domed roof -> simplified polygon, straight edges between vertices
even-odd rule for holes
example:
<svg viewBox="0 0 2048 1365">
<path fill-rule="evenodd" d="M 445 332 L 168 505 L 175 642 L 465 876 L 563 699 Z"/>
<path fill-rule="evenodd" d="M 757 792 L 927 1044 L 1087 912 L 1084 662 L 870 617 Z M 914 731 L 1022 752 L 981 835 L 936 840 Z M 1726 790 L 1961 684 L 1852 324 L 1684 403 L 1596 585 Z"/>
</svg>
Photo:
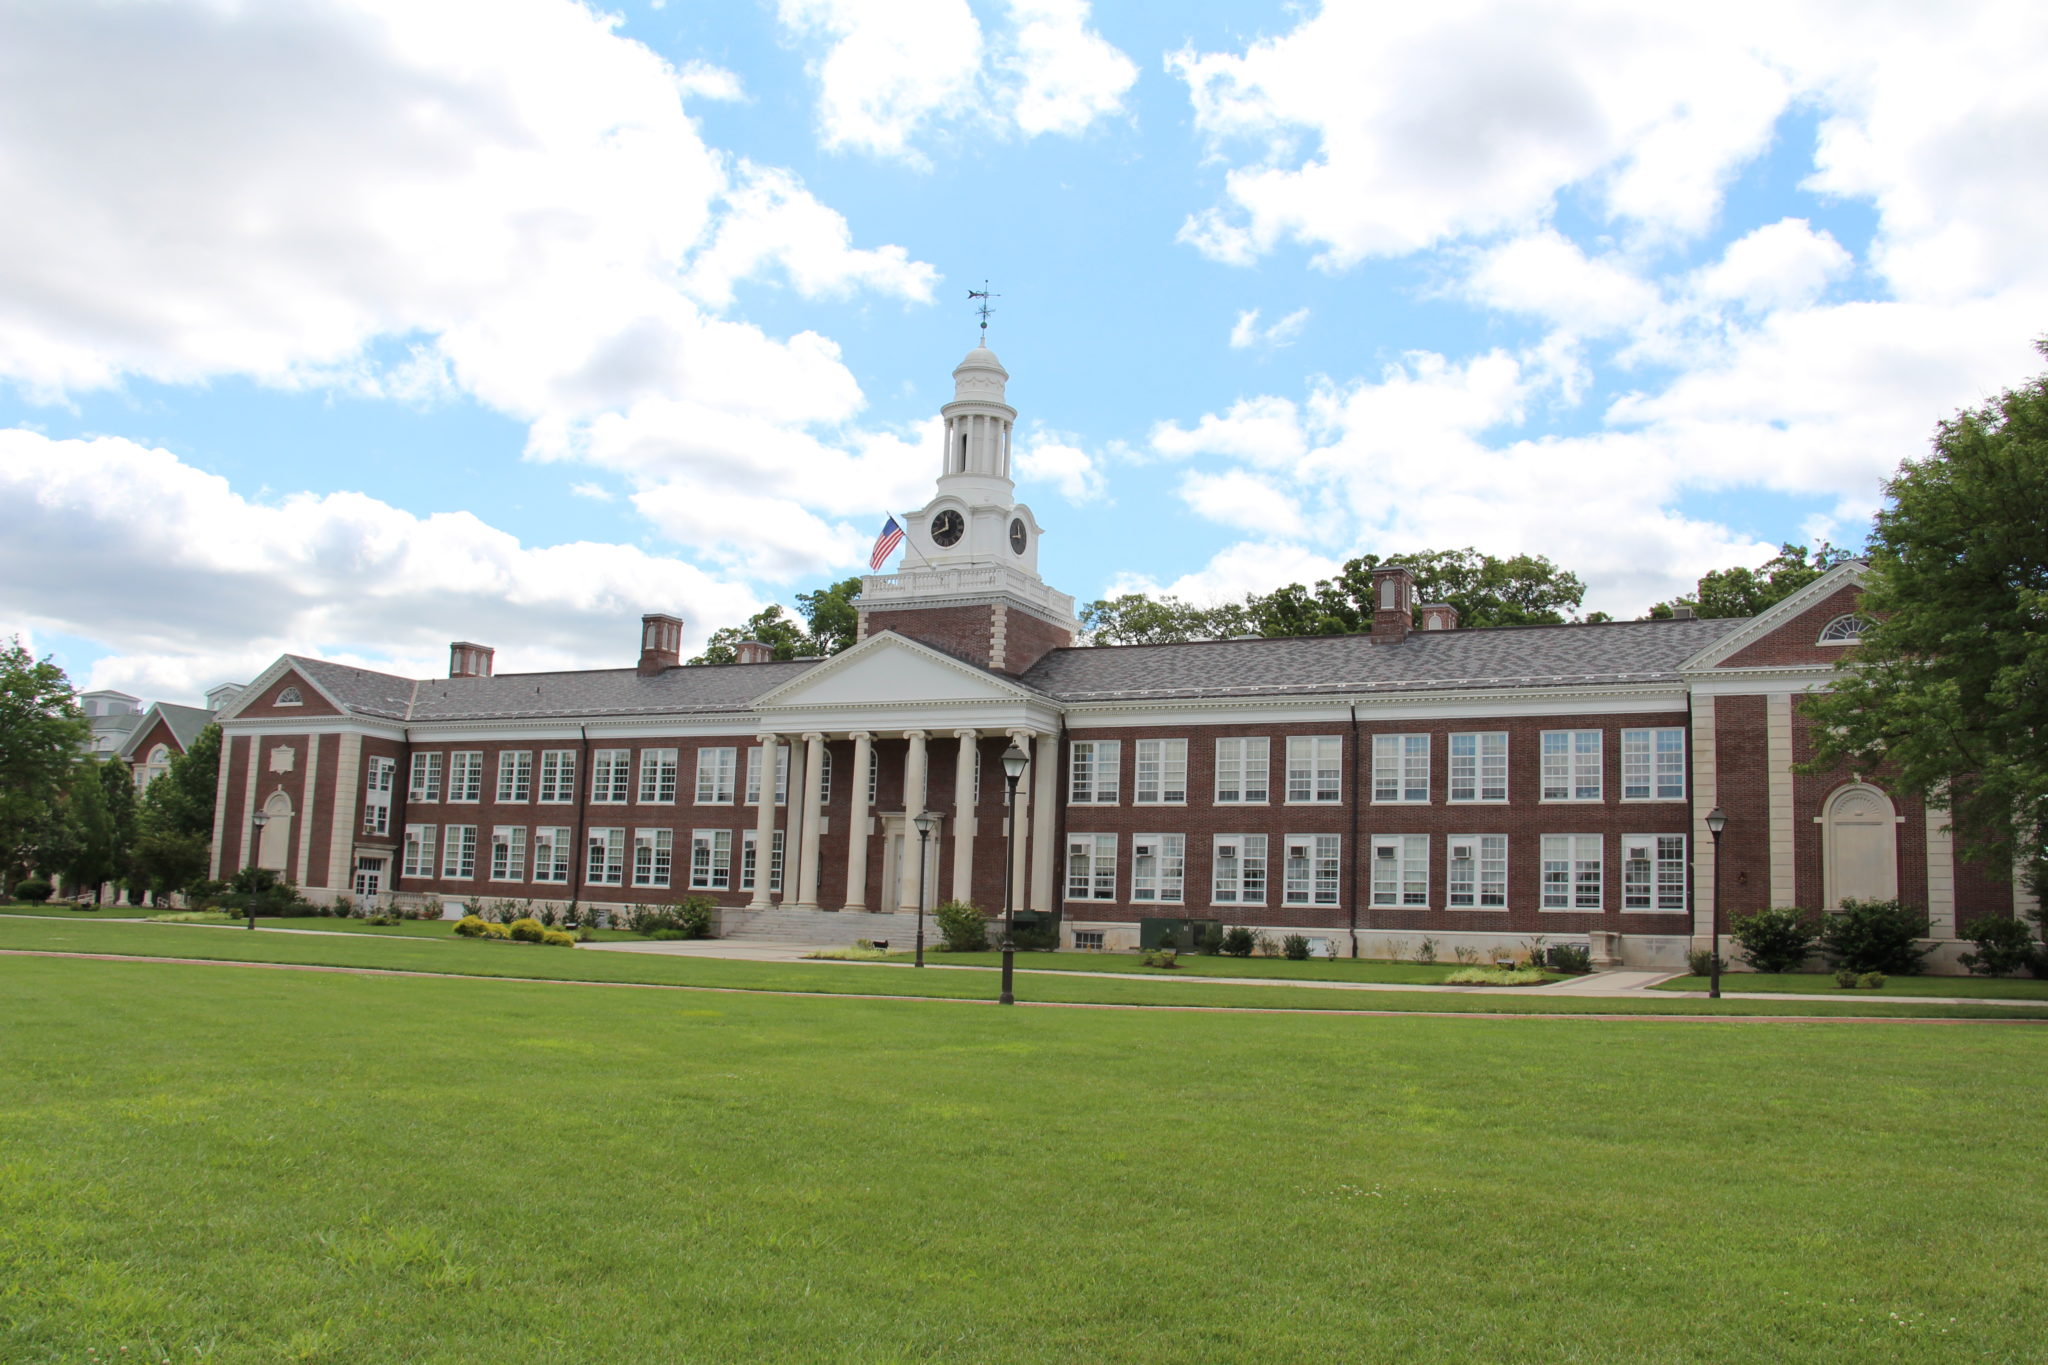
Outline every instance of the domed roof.
<svg viewBox="0 0 2048 1365">
<path fill-rule="evenodd" d="M 968 353 L 956 368 L 955 374 L 967 369 L 993 369 L 1007 376 L 1007 372 L 993 351 L 983 345 L 978 345 Z"/>
</svg>

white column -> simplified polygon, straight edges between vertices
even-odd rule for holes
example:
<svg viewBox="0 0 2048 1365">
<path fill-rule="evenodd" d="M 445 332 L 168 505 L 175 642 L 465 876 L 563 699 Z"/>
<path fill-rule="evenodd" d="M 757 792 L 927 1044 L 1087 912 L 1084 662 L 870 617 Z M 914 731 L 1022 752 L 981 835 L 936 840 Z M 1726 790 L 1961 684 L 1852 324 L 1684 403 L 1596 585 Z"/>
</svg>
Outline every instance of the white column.
<svg viewBox="0 0 2048 1365">
<path fill-rule="evenodd" d="M 774 790 L 779 751 L 778 737 L 773 734 L 761 734 L 756 737 L 759 747 L 759 808 L 757 813 L 755 885 L 749 909 L 768 909 L 772 903 L 770 884 L 772 841 L 775 824 L 775 807 Z"/>
<path fill-rule="evenodd" d="M 360 824 L 361 791 L 360 784 L 362 735 L 352 732 L 341 735 L 337 762 L 335 788 L 330 808 L 331 835 L 328 864 L 328 884 L 338 893 L 353 895 L 353 846 Z"/>
<path fill-rule="evenodd" d="M 225 851 L 224 833 L 229 807 L 227 796 L 232 774 L 232 736 L 224 732 L 221 737 L 221 759 L 218 765 L 214 823 L 209 860 L 209 878 L 220 881 L 231 875 L 233 870 L 223 867 Z"/>
<path fill-rule="evenodd" d="M 1955 897 L 1955 862 L 1952 832 L 1949 828 L 1949 813 L 1928 807 L 1925 811 L 1927 874 L 1926 902 L 1929 914 L 1929 938 L 1954 938 L 1956 930 Z"/>
<path fill-rule="evenodd" d="M 1697 946 L 1704 947 L 1711 943 L 1713 894 L 1715 885 L 1714 841 L 1705 819 L 1718 803 L 1715 697 L 1695 693 L 1692 698 L 1692 823 L 1694 936 Z"/>
<path fill-rule="evenodd" d="M 1012 835 L 1010 878 L 1013 904 L 1020 909 L 1026 908 L 1032 797 L 1036 780 L 1035 765 L 1027 765 L 1019 781 L 1014 804 L 1016 827 Z M 1032 752 L 1033 732 L 1027 729 L 1017 729 L 1009 732 L 1010 739 L 1028 758 Z"/>
<path fill-rule="evenodd" d="M 956 767 L 954 803 L 952 899 L 966 903 L 972 899 L 972 872 L 975 824 L 974 781 L 978 732 L 973 729 L 958 729 L 953 732 L 960 746 Z"/>
<path fill-rule="evenodd" d="M 798 909 L 815 910 L 819 908 L 819 861 L 822 809 L 819 797 L 822 784 L 825 736 L 818 732 L 807 732 L 802 737 L 806 746 L 804 771 L 803 814 L 801 838 L 802 856 L 800 872 Z"/>
<path fill-rule="evenodd" d="M 1031 876 L 1029 908 L 1042 913 L 1053 910 L 1054 843 L 1052 831 L 1056 828 L 1055 805 L 1057 786 L 1054 776 L 1057 770 L 1057 736 L 1051 733 L 1038 735 L 1032 771 L 1042 776 L 1033 788 L 1034 806 L 1034 826 L 1039 835 L 1033 846 L 1030 860 Z"/>
<path fill-rule="evenodd" d="M 850 778 L 851 796 L 849 817 L 845 909 L 849 911 L 864 911 L 869 845 L 869 825 L 868 776 L 872 752 L 872 734 L 865 731 L 854 731 L 851 736 L 855 745 Z"/>
<path fill-rule="evenodd" d="M 242 854 L 237 865 L 226 870 L 226 876 L 230 878 L 242 868 L 257 865 L 260 854 L 253 825 L 253 816 L 257 807 L 256 792 L 260 780 L 259 761 L 264 738 L 259 734 L 250 736 L 250 747 L 244 797 L 236 843 Z"/>
<path fill-rule="evenodd" d="M 1789 693 L 1773 693 L 1766 700 L 1766 745 L 1770 905 L 1793 906 L 1797 901 L 1794 845 L 1795 829 L 1793 755 L 1793 699 Z"/>
<path fill-rule="evenodd" d="M 909 743 L 904 772 L 904 799 L 905 819 L 903 832 L 902 855 L 899 859 L 896 904 L 899 912 L 916 913 L 922 867 L 920 844 L 911 821 L 925 808 L 927 782 L 927 731 L 910 729 L 903 734 Z"/>
<path fill-rule="evenodd" d="M 318 809 L 317 785 L 319 773 L 319 735 L 305 736 L 307 754 L 298 819 L 298 849 L 296 863 L 299 884 L 304 887 L 318 886 L 311 863 L 311 852 L 315 817 Z"/>
</svg>

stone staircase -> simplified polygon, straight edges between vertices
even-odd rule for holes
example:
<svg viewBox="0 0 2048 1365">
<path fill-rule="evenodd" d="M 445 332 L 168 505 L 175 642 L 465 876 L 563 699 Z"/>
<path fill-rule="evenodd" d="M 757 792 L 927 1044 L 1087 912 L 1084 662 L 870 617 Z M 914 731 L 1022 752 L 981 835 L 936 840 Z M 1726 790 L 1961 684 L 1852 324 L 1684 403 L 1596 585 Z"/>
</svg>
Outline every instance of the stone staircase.
<svg viewBox="0 0 2048 1365">
<path fill-rule="evenodd" d="M 887 940 L 893 950 L 910 948 L 914 943 L 919 919 L 915 913 L 872 913 L 860 911 L 814 911 L 775 907 L 763 910 L 729 909 L 720 910 L 717 930 L 719 938 L 743 941 L 851 946 L 858 939 Z M 927 946 L 937 943 L 936 922 L 928 912 L 924 920 Z"/>
</svg>

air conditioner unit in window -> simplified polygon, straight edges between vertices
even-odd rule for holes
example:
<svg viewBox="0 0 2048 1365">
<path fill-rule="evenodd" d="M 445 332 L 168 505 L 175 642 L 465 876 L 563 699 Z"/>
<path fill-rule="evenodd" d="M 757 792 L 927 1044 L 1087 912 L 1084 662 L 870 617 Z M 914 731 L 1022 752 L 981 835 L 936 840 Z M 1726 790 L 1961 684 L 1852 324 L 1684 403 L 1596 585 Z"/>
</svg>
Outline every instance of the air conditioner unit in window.
<svg viewBox="0 0 2048 1365">
<path fill-rule="evenodd" d="M 1476 856 L 1476 846 L 1470 842 L 1455 842 L 1449 845 L 1448 855 L 1451 860 L 1473 860 Z"/>
<path fill-rule="evenodd" d="M 1134 842 L 1132 846 L 1132 853 L 1134 857 L 1155 857 L 1157 852 L 1156 847 L 1152 842 Z"/>
<path fill-rule="evenodd" d="M 1235 841 L 1218 842 L 1215 848 L 1217 858 L 1237 858 L 1241 856 L 1241 845 Z"/>
<path fill-rule="evenodd" d="M 1312 846 L 1304 842 L 1289 842 L 1286 847 L 1286 856 L 1291 859 L 1305 860 L 1311 857 L 1312 851 Z"/>
<path fill-rule="evenodd" d="M 1395 847 L 1391 845 L 1381 845 L 1376 847 L 1374 851 L 1377 858 L 1385 860 L 1394 860 L 1398 854 Z"/>
<path fill-rule="evenodd" d="M 1631 843 L 1626 848 L 1625 857 L 1631 860 L 1638 860 L 1647 861 L 1652 859 L 1652 850 L 1651 845 L 1644 843 Z"/>
</svg>

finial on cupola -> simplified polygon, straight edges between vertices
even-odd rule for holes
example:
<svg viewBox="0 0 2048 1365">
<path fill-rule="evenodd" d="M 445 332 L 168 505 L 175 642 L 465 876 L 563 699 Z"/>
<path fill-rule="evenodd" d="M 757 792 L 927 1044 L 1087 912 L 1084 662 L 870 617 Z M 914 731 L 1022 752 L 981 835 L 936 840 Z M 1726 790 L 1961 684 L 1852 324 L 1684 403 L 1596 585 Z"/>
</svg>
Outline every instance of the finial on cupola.
<svg viewBox="0 0 2048 1365">
<path fill-rule="evenodd" d="M 980 315 L 980 345 L 986 347 L 988 322 L 990 314 L 995 311 L 990 302 L 992 298 L 1002 296 L 989 292 L 988 282 L 985 278 L 983 289 L 979 291 L 971 290 L 966 292 L 970 300 L 980 300 L 979 305 L 972 310 Z"/>
</svg>

